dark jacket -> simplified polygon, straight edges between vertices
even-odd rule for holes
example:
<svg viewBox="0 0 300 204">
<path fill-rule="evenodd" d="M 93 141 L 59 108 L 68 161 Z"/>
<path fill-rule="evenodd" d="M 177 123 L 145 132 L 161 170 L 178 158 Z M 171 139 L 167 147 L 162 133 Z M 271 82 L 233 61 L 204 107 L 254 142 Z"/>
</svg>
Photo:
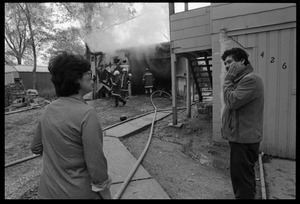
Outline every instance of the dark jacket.
<svg viewBox="0 0 300 204">
<path fill-rule="evenodd" d="M 121 80 L 120 75 L 116 75 L 118 76 L 114 76 L 112 79 L 111 77 L 112 81 L 112 95 L 115 96 L 119 96 L 120 98 L 121 94 L 120 96 L 121 92 Z"/>
<path fill-rule="evenodd" d="M 121 77 L 121 90 L 124 91 L 128 91 L 128 87 L 130 80 L 130 78 L 128 74 L 127 73 L 125 74 L 123 73 Z"/>
<path fill-rule="evenodd" d="M 154 79 L 153 74 L 150 72 L 145 71 L 147 72 L 143 75 L 143 79 L 144 87 L 147 88 L 151 88 L 153 87 Z"/>
<path fill-rule="evenodd" d="M 261 142 L 263 134 L 263 123 L 264 101 L 264 88 L 263 83 L 261 79 L 258 75 L 254 73 L 251 65 L 249 64 L 246 71 L 239 78 L 232 81 L 228 80 L 224 82 L 223 89 L 225 108 L 222 117 L 222 130 L 221 128 L 222 137 L 227 140 L 232 142 L 243 143 L 254 143 Z"/>
</svg>

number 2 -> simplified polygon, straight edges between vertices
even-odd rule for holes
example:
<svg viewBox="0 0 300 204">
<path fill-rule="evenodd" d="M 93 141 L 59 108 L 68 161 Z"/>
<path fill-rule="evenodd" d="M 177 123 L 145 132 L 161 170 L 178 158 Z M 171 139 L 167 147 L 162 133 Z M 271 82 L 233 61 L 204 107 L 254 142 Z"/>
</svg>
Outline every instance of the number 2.
<svg viewBox="0 0 300 204">
<path fill-rule="evenodd" d="M 271 59 L 270 63 L 274 63 L 275 58 L 273 57 L 271 57 Z"/>
</svg>

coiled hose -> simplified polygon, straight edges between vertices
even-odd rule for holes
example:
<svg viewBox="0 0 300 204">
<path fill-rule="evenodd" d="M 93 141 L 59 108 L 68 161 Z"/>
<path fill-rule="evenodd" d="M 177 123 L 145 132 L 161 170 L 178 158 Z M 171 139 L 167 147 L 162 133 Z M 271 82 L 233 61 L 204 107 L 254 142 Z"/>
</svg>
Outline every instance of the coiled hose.
<svg viewBox="0 0 300 204">
<path fill-rule="evenodd" d="M 130 172 L 122 185 L 114 197 L 114 199 L 120 199 L 130 181 L 133 176 L 138 168 L 146 153 L 148 149 L 152 138 L 154 125 L 157 113 L 157 108 L 154 103 L 153 100 L 153 95 L 157 93 L 164 93 L 171 97 L 171 96 L 169 93 L 162 91 L 159 90 L 154 92 L 150 95 L 150 100 L 154 108 L 154 116 L 152 121 L 151 128 L 148 140 L 145 148 L 138 159 L 134 166 Z"/>
</svg>

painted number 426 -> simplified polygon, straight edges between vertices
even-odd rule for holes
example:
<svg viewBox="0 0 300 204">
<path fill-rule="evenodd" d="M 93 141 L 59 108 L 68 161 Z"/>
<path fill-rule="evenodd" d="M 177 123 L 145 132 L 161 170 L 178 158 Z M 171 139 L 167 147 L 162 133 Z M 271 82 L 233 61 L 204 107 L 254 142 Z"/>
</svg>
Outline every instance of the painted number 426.
<svg viewBox="0 0 300 204">
<path fill-rule="evenodd" d="M 282 69 L 286 69 L 287 67 L 286 62 L 284 62 L 282 66 Z M 271 59 L 270 63 L 275 63 L 275 57 L 271 57 Z M 263 59 L 264 56 L 264 53 L 263 51 L 260 55 Z"/>
</svg>

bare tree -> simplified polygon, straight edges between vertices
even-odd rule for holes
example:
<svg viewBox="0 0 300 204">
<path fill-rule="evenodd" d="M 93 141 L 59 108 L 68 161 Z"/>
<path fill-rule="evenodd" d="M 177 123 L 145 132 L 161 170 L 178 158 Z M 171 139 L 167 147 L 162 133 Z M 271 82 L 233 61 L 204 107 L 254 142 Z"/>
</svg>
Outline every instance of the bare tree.
<svg viewBox="0 0 300 204">
<path fill-rule="evenodd" d="M 37 61 L 37 57 L 39 50 L 43 45 L 45 43 L 53 38 L 53 36 L 51 33 L 53 25 L 51 20 L 49 18 L 51 15 L 51 10 L 47 9 L 47 8 L 44 4 L 38 3 L 18 3 L 18 6 L 25 16 L 28 24 L 29 34 L 30 38 L 28 42 L 29 42 L 32 48 L 33 62 L 33 88 L 36 89 L 36 73 Z"/>
<path fill-rule="evenodd" d="M 51 44 L 47 50 L 45 52 L 42 57 L 43 60 L 48 60 L 52 53 L 54 53 L 60 50 L 65 50 L 74 53 L 82 55 L 86 54 L 85 53 L 85 44 L 82 38 L 81 37 L 79 28 L 74 27 L 70 27 L 65 29 L 57 31 Z"/>
<path fill-rule="evenodd" d="M 23 11 L 26 16 L 27 21 L 28 23 L 30 35 L 30 42 L 32 47 L 33 53 L 34 62 L 33 71 L 33 89 L 36 89 L 36 66 L 37 62 L 36 49 L 35 43 L 34 34 L 32 26 L 31 13 L 29 9 L 31 7 L 26 3 L 23 5 L 19 4 L 19 6 Z"/>
<path fill-rule="evenodd" d="M 11 61 L 11 57 L 15 57 L 17 60 L 17 64 L 21 65 L 22 64 L 22 60 L 25 50 L 29 47 L 30 39 L 29 41 L 28 28 L 28 24 L 26 19 L 17 4 L 10 4 L 6 3 L 5 6 L 5 43 L 6 45 L 5 50 L 5 54 L 7 61 Z"/>
</svg>

